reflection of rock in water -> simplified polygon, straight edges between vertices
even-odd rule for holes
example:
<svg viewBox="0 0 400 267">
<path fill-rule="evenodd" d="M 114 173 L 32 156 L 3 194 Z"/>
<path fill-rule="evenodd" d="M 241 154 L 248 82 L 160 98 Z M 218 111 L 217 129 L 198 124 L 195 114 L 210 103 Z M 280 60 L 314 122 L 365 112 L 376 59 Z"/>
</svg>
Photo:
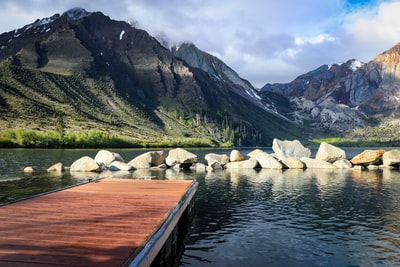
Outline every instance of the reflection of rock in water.
<svg viewBox="0 0 400 267">
<path fill-rule="evenodd" d="M 282 170 L 274 169 L 260 169 L 260 171 L 254 176 L 249 176 L 249 180 L 254 183 L 262 183 L 267 182 L 276 177 L 280 175 L 282 175 Z"/>
<path fill-rule="evenodd" d="M 99 175 L 99 178 L 132 178 L 132 172 L 128 171 L 111 171 L 107 170 L 103 172 Z"/>
<path fill-rule="evenodd" d="M 318 194 L 322 201 L 323 200 L 330 195 L 334 195 L 337 192 L 342 190 L 345 186 L 345 181 L 347 174 L 348 176 L 349 171 L 342 169 L 315 169 L 310 171 L 310 175 L 315 178 L 315 184 L 318 190 Z"/>
<path fill-rule="evenodd" d="M 61 178 L 64 176 L 65 172 L 63 171 L 50 171 L 52 172 L 48 172 L 48 175 L 52 177 Z"/>
<path fill-rule="evenodd" d="M 165 179 L 170 180 L 184 180 L 186 176 L 185 177 L 186 172 L 179 169 L 166 169 L 165 172 Z"/>
<path fill-rule="evenodd" d="M 298 178 L 302 176 L 303 176 L 305 171 L 302 169 L 286 169 L 285 171 L 284 169 L 284 174 L 289 178 Z"/>
<path fill-rule="evenodd" d="M 383 180 L 398 179 L 400 179 L 400 172 L 395 172 L 393 171 L 389 168 L 383 168 L 385 169 L 381 169 Z"/>
<path fill-rule="evenodd" d="M 304 186 L 310 184 L 310 176 L 304 175 L 308 172 L 301 170 L 285 170 L 280 174 L 272 177 L 273 184 L 272 191 L 275 198 L 279 198 L 285 196 L 286 192 L 296 192 L 304 190 Z M 289 195 L 293 193 L 289 193 Z"/>
<path fill-rule="evenodd" d="M 96 179 L 99 177 L 99 173 L 95 172 L 74 171 L 70 171 L 71 176 L 79 180 Z"/>
<path fill-rule="evenodd" d="M 257 176 L 257 171 L 253 169 L 227 169 L 226 171 L 230 177 L 230 182 L 231 180 L 232 185 L 237 186 L 243 178 L 244 179 L 250 179 L 253 177 Z"/>
<path fill-rule="evenodd" d="M 216 180 L 225 180 L 229 179 L 229 172 L 221 169 L 222 170 L 213 170 L 208 171 L 205 176 L 205 180 L 208 181 L 212 182 Z"/>
<path fill-rule="evenodd" d="M 370 171 L 352 171 L 351 173 L 351 177 L 352 177 L 354 181 L 373 181 L 378 179 L 382 179 L 383 175 L 381 171 L 377 170 L 374 170 Z"/>
<path fill-rule="evenodd" d="M 383 187 L 383 184 L 384 174 L 387 176 L 385 177 L 390 179 L 391 175 L 395 172 L 392 171 L 388 176 L 388 172 L 383 171 L 379 170 L 370 170 L 366 171 L 355 171 L 351 173 L 351 177 L 353 182 L 359 187 L 364 187 L 373 188 L 380 191 Z"/>
<path fill-rule="evenodd" d="M 132 174 L 133 177 L 137 179 L 143 179 L 144 177 L 148 177 L 152 176 L 150 169 L 139 169 L 135 170 Z"/>
</svg>

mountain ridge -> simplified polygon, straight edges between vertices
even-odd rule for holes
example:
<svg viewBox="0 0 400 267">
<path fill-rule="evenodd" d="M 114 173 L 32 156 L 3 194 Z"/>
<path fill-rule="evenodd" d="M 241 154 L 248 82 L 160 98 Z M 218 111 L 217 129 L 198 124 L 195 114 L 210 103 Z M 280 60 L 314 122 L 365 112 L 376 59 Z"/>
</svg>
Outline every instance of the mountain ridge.
<svg viewBox="0 0 400 267">
<path fill-rule="evenodd" d="M 60 15 L 56 15 L 36 21 L 19 29 L 0 35 L 0 62 L 3 72 L 0 77 L 0 100 L 1 108 L 4 112 L 0 119 L 5 130 L 20 127 L 42 131 L 54 129 L 57 117 L 64 117 L 66 132 L 80 131 L 86 129 L 97 129 L 108 132 L 121 134 L 130 138 L 155 143 L 160 140 L 171 141 L 175 139 L 196 138 L 206 139 L 216 145 L 226 144 L 237 145 L 269 145 L 277 133 L 286 138 L 305 139 L 300 126 L 283 120 L 281 116 L 276 116 L 265 112 L 266 108 L 256 101 L 258 95 L 249 96 L 253 89 L 250 83 L 242 79 L 231 69 L 221 61 L 213 61 L 219 65 L 213 76 L 199 66 L 194 66 L 176 56 L 145 31 L 136 28 L 125 22 L 113 20 L 99 12 L 88 12 L 82 9 L 72 9 Z M 206 53 L 192 47 L 189 52 L 207 57 Z M 234 94 L 235 89 L 241 92 Z M 248 116 L 249 110 L 253 116 Z"/>
<path fill-rule="evenodd" d="M 273 93 L 278 94 L 282 97 L 286 98 L 290 108 L 285 109 L 284 114 L 301 124 L 305 121 L 311 121 L 312 125 L 329 131 L 348 140 L 359 142 L 373 138 L 375 143 L 390 143 L 399 139 L 392 137 L 400 134 L 395 125 L 400 125 L 400 121 L 398 120 L 400 99 L 400 73 L 398 69 L 400 60 L 400 44 L 396 44 L 394 47 L 378 55 L 366 64 L 353 59 L 341 64 L 323 65 L 305 74 L 299 76 L 289 83 L 275 84 L 267 84 L 260 89 L 261 96 L 266 97 Z M 383 134 L 378 136 L 374 132 Z"/>
<path fill-rule="evenodd" d="M 213 145 L 258 146 L 270 146 L 273 138 L 296 139 L 307 142 L 320 137 L 339 136 L 352 142 L 372 138 L 381 142 L 391 142 L 398 139 L 394 125 L 400 125 L 399 115 L 400 91 L 400 43 L 366 63 L 352 59 L 340 64 L 324 65 L 299 76 L 289 83 L 267 84 L 260 89 L 254 87 L 218 58 L 200 50 L 193 43 L 183 43 L 176 47 L 165 47 L 156 38 L 126 22 L 114 20 L 100 12 L 89 12 L 80 8 L 74 8 L 63 13 L 40 19 L 21 28 L 0 35 L 0 130 L 23 128 L 36 131 L 52 131 L 57 129 L 57 122 L 61 117 L 65 124 L 65 132 L 78 132 L 93 129 L 124 136 L 136 142 L 173 144 L 176 139 L 199 139 Z M 383 131 L 383 137 L 375 136 Z"/>
</svg>

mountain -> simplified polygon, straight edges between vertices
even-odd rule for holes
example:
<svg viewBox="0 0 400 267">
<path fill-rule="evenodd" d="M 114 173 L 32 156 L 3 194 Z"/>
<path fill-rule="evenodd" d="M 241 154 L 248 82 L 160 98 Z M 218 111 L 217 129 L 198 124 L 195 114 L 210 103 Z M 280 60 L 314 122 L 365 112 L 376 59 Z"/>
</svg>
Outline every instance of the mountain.
<svg viewBox="0 0 400 267">
<path fill-rule="evenodd" d="M 363 63 L 353 59 L 341 64 L 325 65 L 298 77 L 289 83 L 279 84 L 267 84 L 261 88 L 260 93 L 262 100 L 269 101 L 273 95 L 281 101 L 285 101 L 281 113 L 301 124 L 308 123 L 326 132 L 331 132 L 331 135 L 339 134 L 353 136 L 358 135 L 357 140 L 362 138 L 367 139 L 372 138 L 387 141 L 398 140 L 398 133 L 397 128 L 400 124 L 397 118 L 400 114 L 398 109 L 400 101 L 400 43 L 367 63 Z M 381 132 L 381 136 L 375 136 L 377 132 Z M 280 106 L 278 101 L 276 106 Z M 368 133 L 364 129 L 368 129 Z"/>
<path fill-rule="evenodd" d="M 149 144 L 164 142 L 168 144 L 177 139 L 193 138 L 207 140 L 216 145 L 227 143 L 238 145 L 270 145 L 274 137 L 293 139 L 307 139 L 302 126 L 293 123 L 264 103 L 252 85 L 217 58 L 199 50 L 192 44 L 183 44 L 178 48 L 170 50 L 166 48 L 144 30 L 138 29 L 125 22 L 112 20 L 100 12 L 88 12 L 77 7 L 64 13 L 41 19 L 23 27 L 0 35 L 0 130 L 22 128 L 43 131 L 56 130 L 61 117 L 66 133 L 96 130 L 120 135 L 131 139 Z"/>
<path fill-rule="evenodd" d="M 351 101 L 357 101 L 360 94 L 365 93 L 365 88 L 361 89 L 359 84 L 352 83 L 354 74 L 361 74 L 360 70 L 365 64 L 355 60 L 350 60 L 342 64 L 335 64 L 331 66 L 325 65 L 298 77 L 290 83 L 286 84 L 267 84 L 261 88 L 260 93 L 263 99 L 273 94 L 278 94 L 287 97 L 289 104 L 285 103 L 286 110 L 285 115 L 300 123 L 308 120 L 312 121 L 314 125 L 322 130 L 332 131 L 331 130 L 347 132 L 357 126 L 364 126 L 363 115 L 355 110 L 356 105 Z M 372 90 L 368 87 L 367 90 Z"/>
<path fill-rule="evenodd" d="M 215 80 L 224 81 L 231 88 L 232 92 L 234 92 L 248 98 L 251 101 L 258 99 L 259 97 L 256 93 L 253 86 L 247 81 L 243 79 L 232 69 L 217 58 L 198 49 L 194 44 L 190 43 L 183 43 L 177 48 L 173 48 L 174 53 L 175 57 L 180 58 L 192 67 L 198 68 L 209 74 L 211 78 Z"/>
<path fill-rule="evenodd" d="M 400 48 L 400 43 L 387 51 L 379 55 L 367 65 L 367 69 L 369 76 L 368 80 L 371 84 L 376 86 L 376 91 L 371 92 L 371 96 L 364 99 L 361 104 L 361 108 L 366 112 L 372 114 L 382 114 L 386 116 L 397 116 L 400 114 L 398 109 L 400 102 Z"/>
</svg>

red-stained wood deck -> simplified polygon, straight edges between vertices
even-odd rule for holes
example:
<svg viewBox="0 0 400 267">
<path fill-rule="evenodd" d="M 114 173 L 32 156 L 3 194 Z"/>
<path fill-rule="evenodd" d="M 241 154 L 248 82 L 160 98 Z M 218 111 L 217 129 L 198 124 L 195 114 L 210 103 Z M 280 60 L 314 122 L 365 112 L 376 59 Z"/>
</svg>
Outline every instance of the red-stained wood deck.
<svg viewBox="0 0 400 267">
<path fill-rule="evenodd" d="M 0 207 L 0 266 L 120 266 L 142 250 L 144 246 L 162 225 L 173 209 L 180 203 L 187 192 L 197 182 L 186 180 L 173 181 L 167 180 L 148 180 L 114 179 L 109 178 L 97 181 L 25 200 Z"/>
</svg>

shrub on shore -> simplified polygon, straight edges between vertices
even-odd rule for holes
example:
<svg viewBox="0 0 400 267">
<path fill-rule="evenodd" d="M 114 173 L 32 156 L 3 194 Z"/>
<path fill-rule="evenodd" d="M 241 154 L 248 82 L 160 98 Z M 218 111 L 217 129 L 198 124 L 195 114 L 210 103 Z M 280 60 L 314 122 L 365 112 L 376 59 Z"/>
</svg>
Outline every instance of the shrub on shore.
<svg viewBox="0 0 400 267">
<path fill-rule="evenodd" d="M 162 147 L 213 147 L 217 145 L 215 141 L 205 138 L 177 138 L 169 140 L 164 140 L 157 142 L 146 142 L 125 138 L 121 136 L 109 134 L 105 132 L 97 131 L 91 131 L 76 133 L 65 133 L 61 135 L 56 132 L 40 132 L 20 129 L 14 130 L 7 129 L 7 130 L 0 131 L 0 148 L 83 148 L 98 148 L 102 147 L 113 148 L 121 148 Z"/>
<path fill-rule="evenodd" d="M 38 132 L 30 130 L 16 129 L 18 130 L 6 130 L 0 131 L 0 147 L 13 147 L 36 148 L 40 147 L 51 148 L 63 147 L 74 148 L 80 148 L 85 147 L 89 148 L 104 147 L 142 147 L 141 143 L 118 136 L 99 131 L 93 131 L 78 133 L 67 133 L 61 136 L 61 135 L 55 132 Z"/>
</svg>

